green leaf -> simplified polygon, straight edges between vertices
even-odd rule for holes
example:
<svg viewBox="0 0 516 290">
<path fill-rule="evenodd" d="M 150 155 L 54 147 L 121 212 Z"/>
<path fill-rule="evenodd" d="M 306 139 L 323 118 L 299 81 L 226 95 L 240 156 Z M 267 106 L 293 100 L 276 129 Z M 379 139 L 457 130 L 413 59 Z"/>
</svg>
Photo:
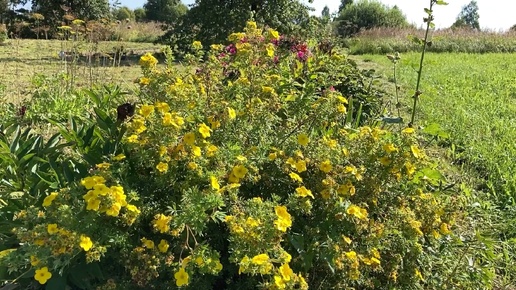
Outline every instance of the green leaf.
<svg viewBox="0 0 516 290">
<path fill-rule="evenodd" d="M 67 283 L 65 278 L 61 276 L 56 273 L 54 273 L 50 279 L 46 284 L 45 290 L 66 290 Z"/>
<path fill-rule="evenodd" d="M 435 4 L 438 5 L 448 5 L 448 3 L 442 0 L 437 0 Z"/>
<path fill-rule="evenodd" d="M 428 13 L 426 14 L 431 15 L 433 12 L 431 9 L 425 8 L 424 9 L 425 13 Z"/>
</svg>

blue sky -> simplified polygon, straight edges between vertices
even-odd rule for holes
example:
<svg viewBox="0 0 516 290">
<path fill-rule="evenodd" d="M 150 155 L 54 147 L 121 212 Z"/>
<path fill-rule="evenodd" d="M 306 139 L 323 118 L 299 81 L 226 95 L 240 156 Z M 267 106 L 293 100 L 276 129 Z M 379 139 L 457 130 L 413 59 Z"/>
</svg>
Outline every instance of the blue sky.
<svg viewBox="0 0 516 290">
<path fill-rule="evenodd" d="M 486 28 L 494 30 L 502 30 L 507 29 L 516 23 L 516 18 L 514 14 L 516 10 L 516 1 L 512 0 L 477 0 L 479 8 L 480 20 L 480 24 L 482 28 Z M 418 26 L 423 24 L 422 19 L 424 15 L 423 8 L 428 6 L 429 0 L 381 0 L 380 2 L 390 6 L 397 5 L 404 13 L 408 17 L 409 22 L 414 23 Z M 438 28 L 445 28 L 450 26 L 454 22 L 462 7 L 470 2 L 470 0 L 448 0 L 449 6 L 441 6 L 435 9 L 435 23 Z M 332 12 L 336 11 L 340 3 L 340 0 L 314 0 L 311 6 L 316 9 L 315 14 L 319 15 L 324 6 L 328 6 Z M 132 8 L 142 7 L 146 0 L 121 0 L 122 5 Z M 195 0 L 183 0 L 183 3 L 190 4 Z"/>
</svg>

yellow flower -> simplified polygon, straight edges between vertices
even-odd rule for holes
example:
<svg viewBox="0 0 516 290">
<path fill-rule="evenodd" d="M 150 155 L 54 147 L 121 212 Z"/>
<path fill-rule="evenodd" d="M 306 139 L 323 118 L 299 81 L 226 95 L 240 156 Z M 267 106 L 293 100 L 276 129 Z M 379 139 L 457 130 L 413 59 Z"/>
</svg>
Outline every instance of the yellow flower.
<svg viewBox="0 0 516 290">
<path fill-rule="evenodd" d="M 416 131 L 412 128 L 408 127 L 404 129 L 401 131 L 404 135 L 405 134 L 410 135 L 408 134 L 412 134 Z"/>
<path fill-rule="evenodd" d="M 183 140 L 186 144 L 191 145 L 193 145 L 195 141 L 195 134 L 193 132 L 189 132 L 184 135 Z"/>
<path fill-rule="evenodd" d="M 441 234 L 446 235 L 450 234 L 452 232 L 449 229 L 449 227 L 447 223 L 442 223 L 440 226 L 440 230 Z"/>
<path fill-rule="evenodd" d="M 217 261 L 216 260 L 214 269 L 217 273 L 219 272 L 223 269 L 223 265 L 219 262 L 221 261 Z"/>
<path fill-rule="evenodd" d="M 199 147 L 194 145 L 193 147 L 192 145 L 192 154 L 196 157 L 200 157 L 202 154 L 201 148 Z"/>
<path fill-rule="evenodd" d="M 138 143 L 138 136 L 134 134 L 133 134 L 127 138 L 127 141 L 130 143 Z"/>
<path fill-rule="evenodd" d="M 236 118 L 236 113 L 234 109 L 230 107 L 227 108 L 228 114 L 228 116 L 230 120 L 232 120 Z"/>
<path fill-rule="evenodd" d="M 238 165 L 233 167 L 232 173 L 236 178 L 240 179 L 244 177 L 247 174 L 248 170 L 245 166 L 241 165 Z"/>
<path fill-rule="evenodd" d="M 96 185 L 105 183 L 105 179 L 103 177 L 99 176 L 90 176 L 92 177 L 87 177 L 81 180 L 81 185 L 82 185 L 87 189 L 91 189 Z"/>
<path fill-rule="evenodd" d="M 115 156 L 114 155 L 113 160 L 117 161 L 121 161 L 125 159 L 127 157 L 123 154 L 119 154 Z"/>
<path fill-rule="evenodd" d="M 301 135 L 300 133 L 297 137 L 298 144 L 303 146 L 307 146 L 309 142 L 309 138 L 307 134 L 303 133 Z"/>
<path fill-rule="evenodd" d="M 154 246 L 154 242 L 151 240 L 145 239 L 147 238 L 142 238 L 141 240 L 144 247 L 148 248 L 149 249 L 153 249 L 155 245 Z"/>
<path fill-rule="evenodd" d="M 262 265 L 268 262 L 269 260 L 269 256 L 266 254 L 261 254 L 254 256 L 251 260 L 252 263 L 256 265 Z"/>
<path fill-rule="evenodd" d="M 162 239 L 158 245 L 158 248 L 160 252 L 165 253 L 166 253 L 169 247 L 169 246 L 168 242 Z"/>
<path fill-rule="evenodd" d="M 271 161 L 273 161 L 277 158 L 277 154 L 275 153 L 271 153 L 268 155 L 268 159 Z"/>
<path fill-rule="evenodd" d="M 302 178 L 297 174 L 292 172 L 292 173 L 289 174 L 290 177 L 295 181 L 297 181 L 301 183 L 303 182 Z"/>
<path fill-rule="evenodd" d="M 348 251 L 350 252 L 345 252 L 345 256 L 350 260 L 352 260 L 352 261 L 357 259 L 357 255 L 355 251 Z"/>
<path fill-rule="evenodd" d="M 323 161 L 320 165 L 320 170 L 326 173 L 329 173 L 332 169 L 333 168 L 331 162 L 328 160 Z"/>
<path fill-rule="evenodd" d="M 268 43 L 266 46 L 266 48 L 267 56 L 272 57 L 274 56 L 275 50 L 274 45 L 272 43 Z"/>
<path fill-rule="evenodd" d="M 213 157 L 218 150 L 218 147 L 212 144 L 211 144 L 206 147 L 206 156 L 209 157 Z"/>
<path fill-rule="evenodd" d="M 87 205 L 86 210 L 90 210 L 97 211 L 99 210 L 101 201 L 99 199 L 95 198 L 91 198 L 87 199 Z"/>
<path fill-rule="evenodd" d="M 192 44 L 192 48 L 196 50 L 201 50 L 203 47 L 201 42 L 199 41 L 194 41 Z"/>
<path fill-rule="evenodd" d="M 416 170 L 416 167 L 410 162 L 406 162 L 404 165 L 407 171 L 407 174 L 410 176 L 414 174 Z"/>
<path fill-rule="evenodd" d="M 150 79 L 146 77 L 141 77 L 139 80 L 139 84 L 145 86 L 150 84 Z"/>
<path fill-rule="evenodd" d="M 102 163 L 96 164 L 97 169 L 101 170 L 110 169 L 108 168 L 112 165 L 106 162 L 104 162 Z"/>
<path fill-rule="evenodd" d="M 295 164 L 294 163 L 296 169 L 299 173 L 303 172 L 307 170 L 306 163 L 306 161 L 302 160 L 297 161 Z"/>
<path fill-rule="evenodd" d="M 52 235 L 58 232 L 58 228 L 57 224 L 48 224 L 47 228 L 47 232 Z"/>
<path fill-rule="evenodd" d="M 347 208 L 346 212 L 347 214 L 352 215 L 360 219 L 367 219 L 367 214 L 368 216 L 367 210 L 355 205 L 351 205 Z"/>
<path fill-rule="evenodd" d="M 45 207 L 46 207 L 50 206 L 55 198 L 57 197 L 58 193 L 56 192 L 52 192 L 51 194 L 46 197 L 45 198 L 42 205 Z"/>
<path fill-rule="evenodd" d="M 158 102 L 155 104 L 155 108 L 161 113 L 164 114 L 170 111 L 170 107 L 167 103 L 163 102 Z"/>
<path fill-rule="evenodd" d="M 269 29 L 268 32 L 270 39 L 278 40 L 280 37 L 279 32 L 273 29 Z"/>
<path fill-rule="evenodd" d="M 383 146 L 383 149 L 388 153 L 396 152 L 398 150 L 392 143 L 388 143 Z"/>
<path fill-rule="evenodd" d="M 164 173 L 168 171 L 168 164 L 163 162 L 159 162 L 161 163 L 157 164 L 156 168 L 160 173 Z"/>
<path fill-rule="evenodd" d="M 140 66 L 147 68 L 149 68 L 155 66 L 158 62 L 158 60 L 150 53 L 146 53 L 140 58 L 139 62 Z"/>
<path fill-rule="evenodd" d="M 30 258 L 30 262 L 32 266 L 37 266 L 40 262 L 40 260 L 35 256 L 31 255 Z"/>
<path fill-rule="evenodd" d="M 211 186 L 214 190 L 219 190 L 220 188 L 220 186 L 216 177 L 215 176 L 211 176 L 210 178 L 210 182 Z"/>
<path fill-rule="evenodd" d="M 46 284 L 46 283 L 52 276 L 52 274 L 48 271 L 48 267 L 43 267 L 35 271 L 34 279 L 40 283 L 41 285 Z"/>
<path fill-rule="evenodd" d="M 93 188 L 94 193 L 98 195 L 104 196 L 110 193 L 111 192 L 110 188 L 109 188 L 104 184 L 95 184 Z"/>
<path fill-rule="evenodd" d="M 309 196 L 313 198 L 314 198 L 313 194 L 312 194 L 311 190 L 307 189 L 305 186 L 301 186 L 301 187 L 296 188 L 296 192 L 297 196 L 301 197 L 305 197 Z"/>
<path fill-rule="evenodd" d="M 251 30 L 257 29 L 257 26 L 256 22 L 252 21 L 248 21 L 246 25 L 246 29 Z"/>
<path fill-rule="evenodd" d="M 280 289 L 284 289 L 286 288 L 286 284 L 282 277 L 277 275 L 275 275 L 274 278 L 274 282 L 277 288 Z"/>
<path fill-rule="evenodd" d="M 130 204 L 129 203 L 126 207 L 127 210 L 131 212 L 141 213 L 140 212 L 140 210 L 134 205 Z"/>
<path fill-rule="evenodd" d="M 175 273 L 174 276 L 176 280 L 176 285 L 177 287 L 181 287 L 185 285 L 188 285 L 189 281 L 189 276 L 188 274 L 183 267 L 181 267 L 178 272 Z"/>
<path fill-rule="evenodd" d="M 148 118 L 154 111 L 154 109 L 155 109 L 153 105 L 143 105 L 140 110 L 139 112 L 144 118 Z"/>
<path fill-rule="evenodd" d="M 203 123 L 199 125 L 199 129 L 198 130 L 201 134 L 203 138 L 206 138 L 211 136 L 210 131 L 212 130 L 205 124 Z"/>
<path fill-rule="evenodd" d="M 153 227 L 159 231 L 161 233 L 165 233 L 169 231 L 171 229 L 170 228 L 169 224 L 172 219 L 172 217 L 161 214 L 156 214 L 153 221 Z"/>
<path fill-rule="evenodd" d="M 292 269 L 290 268 L 289 264 L 284 264 L 279 267 L 279 272 L 284 280 L 286 281 L 290 281 L 291 277 L 294 273 Z"/>
<path fill-rule="evenodd" d="M 411 150 L 412 153 L 415 158 L 421 158 L 422 156 L 422 155 L 417 145 L 412 145 L 410 146 Z"/>
<path fill-rule="evenodd" d="M 84 235 L 81 235 L 80 237 L 80 241 L 79 246 L 85 251 L 89 251 L 93 246 L 93 244 L 90 238 Z"/>
<path fill-rule="evenodd" d="M 286 232 L 287 228 L 291 227 L 292 224 L 291 215 L 287 212 L 287 208 L 284 206 L 276 206 L 275 208 L 275 212 L 278 218 L 278 219 L 274 221 L 275 228 L 279 230 L 279 231 Z"/>
<path fill-rule="evenodd" d="M 112 204 L 111 207 L 106 210 L 106 215 L 111 216 L 118 216 L 121 209 L 121 204 L 118 202 L 116 202 Z"/>
</svg>

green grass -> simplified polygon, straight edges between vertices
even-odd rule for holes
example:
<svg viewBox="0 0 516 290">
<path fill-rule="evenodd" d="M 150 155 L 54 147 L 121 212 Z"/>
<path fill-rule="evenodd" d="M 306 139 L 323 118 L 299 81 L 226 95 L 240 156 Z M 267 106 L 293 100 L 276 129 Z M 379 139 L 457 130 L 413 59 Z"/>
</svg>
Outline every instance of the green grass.
<svg viewBox="0 0 516 290">
<path fill-rule="evenodd" d="M 432 44 L 427 50 L 432 52 L 481 53 L 511 53 L 516 52 L 516 33 L 513 31 L 502 33 L 491 31 L 477 31 L 466 29 L 461 29 L 455 30 L 449 29 L 433 31 L 430 38 Z M 420 45 L 412 40 L 413 37 L 424 37 L 424 31 L 415 29 L 381 28 L 366 30 L 355 37 L 345 40 L 344 43 L 351 54 L 381 54 L 397 52 L 409 52 L 420 51 Z"/>
<path fill-rule="evenodd" d="M 487 54 L 479 55 L 454 53 L 434 54 L 430 53 L 426 56 L 422 79 L 422 93 L 417 122 L 422 125 L 436 122 L 451 135 L 452 152 L 455 164 L 466 164 L 475 169 L 485 181 L 485 186 L 504 205 L 512 204 L 516 197 L 516 81 L 516 54 Z M 407 104 L 411 103 L 410 95 L 417 78 L 416 69 L 419 63 L 419 54 L 415 53 L 403 54 L 398 67 L 398 81 L 405 89 L 404 100 Z M 392 77 L 392 63 L 384 56 L 366 55 L 361 59 L 370 60 L 381 65 L 386 76 Z"/>
<path fill-rule="evenodd" d="M 19 102 L 25 99 L 30 99 L 35 89 L 31 82 L 36 75 L 44 75 L 50 77 L 65 73 L 74 77 L 73 88 L 91 87 L 92 85 L 117 84 L 126 87 L 133 87 L 132 81 L 141 75 L 141 70 L 137 62 L 140 54 L 149 51 L 158 51 L 159 47 L 149 43 L 115 42 L 101 42 L 97 44 L 81 41 L 77 42 L 53 40 L 21 40 L 13 39 L 0 46 L 0 70 L 2 74 L 0 81 L 0 99 L 9 102 Z M 123 47 L 125 52 L 128 52 L 131 57 L 119 65 L 113 65 L 113 53 L 117 47 Z M 59 51 L 70 51 L 75 48 L 81 58 L 75 63 L 65 62 L 59 58 Z M 86 55 L 92 54 L 98 57 L 89 62 Z"/>
</svg>

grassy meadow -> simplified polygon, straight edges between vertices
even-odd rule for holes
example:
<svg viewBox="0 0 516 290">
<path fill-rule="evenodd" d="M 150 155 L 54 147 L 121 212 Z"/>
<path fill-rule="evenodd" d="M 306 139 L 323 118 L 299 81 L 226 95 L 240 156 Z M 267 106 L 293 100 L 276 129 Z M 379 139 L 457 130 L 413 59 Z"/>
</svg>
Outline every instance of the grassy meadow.
<svg viewBox="0 0 516 290">
<path fill-rule="evenodd" d="M 513 31 L 502 32 L 494 31 L 479 31 L 468 29 L 442 29 L 431 32 L 431 44 L 428 48 L 429 52 L 484 53 L 511 53 L 516 52 L 516 33 Z M 376 28 L 363 31 L 354 37 L 344 40 L 344 44 L 349 50 L 349 54 L 381 54 L 399 52 L 401 53 L 408 52 L 420 51 L 420 45 L 412 39 L 415 37 L 422 38 L 426 32 L 422 29 L 406 28 L 408 29 L 390 28 Z"/>
<path fill-rule="evenodd" d="M 0 69 L 2 73 L 2 79 L 0 83 L 0 97 L 7 102 L 17 103 L 31 97 L 38 82 L 34 83 L 35 78 L 50 78 L 62 80 L 65 76 L 74 78 L 66 81 L 67 85 L 74 88 L 89 87 L 95 85 L 110 84 L 115 83 L 130 88 L 134 88 L 133 80 L 141 75 L 141 70 L 137 63 L 140 55 L 146 52 L 154 52 L 159 51 L 159 46 L 153 44 L 117 41 L 104 41 L 97 43 L 93 43 L 81 41 L 39 40 L 12 39 L 0 46 Z M 76 52 L 77 58 L 73 61 L 70 56 L 63 58 L 59 56 L 60 51 Z M 128 57 L 124 60 L 116 58 L 115 52 L 122 48 Z"/>
</svg>

